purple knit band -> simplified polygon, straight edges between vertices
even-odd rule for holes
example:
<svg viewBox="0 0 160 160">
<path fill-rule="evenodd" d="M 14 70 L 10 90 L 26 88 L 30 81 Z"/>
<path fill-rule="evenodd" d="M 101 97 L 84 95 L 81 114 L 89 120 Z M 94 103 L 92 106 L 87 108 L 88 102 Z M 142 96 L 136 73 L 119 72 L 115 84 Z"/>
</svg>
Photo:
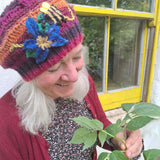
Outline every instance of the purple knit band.
<svg viewBox="0 0 160 160">
<path fill-rule="evenodd" d="M 28 17 L 32 17 L 36 19 L 40 13 L 40 8 L 44 0 L 16 0 L 6 7 L 5 11 L 2 14 L 0 18 L 0 26 L 2 26 L 0 29 L 0 38 L 1 36 L 0 43 L 0 62 L 4 68 L 11 68 L 17 71 L 22 77 L 26 82 L 31 80 L 43 72 L 63 58 L 63 57 L 80 43 L 82 42 L 83 38 L 80 25 L 74 11 L 72 7 L 67 4 L 64 0 L 49 0 L 45 1 L 51 5 L 55 5 L 60 12 L 65 16 L 70 18 L 72 16 L 70 11 L 68 9 L 68 5 L 71 10 L 74 16 L 74 20 L 68 20 L 61 22 L 60 31 L 59 35 L 68 41 L 65 45 L 57 47 L 53 47 L 49 48 L 49 52 L 47 57 L 44 61 L 37 64 L 34 58 L 31 57 L 27 58 L 26 55 L 26 51 L 22 47 L 16 48 L 15 47 L 13 51 L 9 51 L 13 43 L 19 44 L 23 44 L 28 39 L 30 39 L 31 35 L 27 33 L 27 29 L 24 23 Z"/>
</svg>

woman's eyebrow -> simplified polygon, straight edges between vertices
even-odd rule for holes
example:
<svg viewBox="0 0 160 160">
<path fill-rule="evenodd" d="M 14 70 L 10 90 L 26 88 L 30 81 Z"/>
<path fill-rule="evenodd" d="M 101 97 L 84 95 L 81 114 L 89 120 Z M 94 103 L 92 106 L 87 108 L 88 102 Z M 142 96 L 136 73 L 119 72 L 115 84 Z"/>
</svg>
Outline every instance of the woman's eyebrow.
<svg viewBox="0 0 160 160">
<path fill-rule="evenodd" d="M 83 48 L 80 48 L 76 53 L 76 54 L 81 53 Z"/>
<path fill-rule="evenodd" d="M 82 52 L 83 47 L 82 46 L 79 50 L 74 53 L 74 55 L 76 55 Z M 59 63 L 63 63 L 64 62 L 64 58 L 66 57 L 62 58 L 62 59 L 57 62 Z M 67 56 L 67 55 L 66 54 L 66 56 Z"/>
</svg>

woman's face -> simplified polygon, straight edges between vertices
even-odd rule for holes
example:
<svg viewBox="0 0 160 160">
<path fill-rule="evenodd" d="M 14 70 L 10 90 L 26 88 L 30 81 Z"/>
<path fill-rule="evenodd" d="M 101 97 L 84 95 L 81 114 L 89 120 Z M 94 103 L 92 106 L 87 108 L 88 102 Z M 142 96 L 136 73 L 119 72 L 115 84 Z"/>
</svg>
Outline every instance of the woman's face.
<svg viewBox="0 0 160 160">
<path fill-rule="evenodd" d="M 82 44 L 79 44 L 72 50 L 61 60 L 50 68 L 35 78 L 35 83 L 40 90 L 47 95 L 54 99 L 55 99 L 59 97 L 69 97 L 74 91 L 75 83 L 78 79 L 78 71 L 80 71 L 82 69 L 83 65 L 82 46 Z"/>
</svg>

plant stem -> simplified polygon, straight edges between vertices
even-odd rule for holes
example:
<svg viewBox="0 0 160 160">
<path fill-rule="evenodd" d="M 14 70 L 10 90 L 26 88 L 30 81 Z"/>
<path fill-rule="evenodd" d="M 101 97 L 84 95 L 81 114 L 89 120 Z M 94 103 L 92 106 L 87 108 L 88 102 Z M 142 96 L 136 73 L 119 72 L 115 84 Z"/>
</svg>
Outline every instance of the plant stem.
<svg viewBox="0 0 160 160">
<path fill-rule="evenodd" d="M 127 147 L 125 141 L 120 138 L 109 133 L 104 130 L 101 130 L 102 132 L 114 138 L 116 138 L 116 139 L 121 141 L 125 146 L 125 149 Z"/>
<path fill-rule="evenodd" d="M 112 137 L 115 137 L 113 135 L 109 133 L 104 130 L 101 130 L 102 132 Z"/>
</svg>

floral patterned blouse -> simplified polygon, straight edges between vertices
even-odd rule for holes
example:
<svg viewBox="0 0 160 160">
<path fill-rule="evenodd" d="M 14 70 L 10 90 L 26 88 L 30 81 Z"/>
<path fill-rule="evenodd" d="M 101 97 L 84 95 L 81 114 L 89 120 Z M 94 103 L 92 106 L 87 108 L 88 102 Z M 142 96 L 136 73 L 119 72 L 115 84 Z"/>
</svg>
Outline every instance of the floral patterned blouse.
<svg viewBox="0 0 160 160">
<path fill-rule="evenodd" d="M 80 102 L 76 100 L 70 99 L 65 99 L 59 98 L 55 101 L 57 106 L 55 115 L 53 119 L 52 118 L 52 123 L 50 124 L 47 132 L 42 132 L 42 136 L 46 139 L 49 145 L 49 149 L 48 152 L 50 156 L 51 160 L 90 160 L 92 159 L 92 155 L 95 149 L 96 144 L 90 148 L 83 151 L 82 152 L 83 146 L 83 144 L 78 144 L 80 145 L 74 144 L 68 144 L 68 143 L 72 138 L 73 134 L 80 126 L 73 121 L 72 122 L 71 118 L 75 118 L 79 116 L 84 116 L 93 119 L 93 117 L 91 111 L 87 109 L 86 104 L 85 102 Z"/>
</svg>

